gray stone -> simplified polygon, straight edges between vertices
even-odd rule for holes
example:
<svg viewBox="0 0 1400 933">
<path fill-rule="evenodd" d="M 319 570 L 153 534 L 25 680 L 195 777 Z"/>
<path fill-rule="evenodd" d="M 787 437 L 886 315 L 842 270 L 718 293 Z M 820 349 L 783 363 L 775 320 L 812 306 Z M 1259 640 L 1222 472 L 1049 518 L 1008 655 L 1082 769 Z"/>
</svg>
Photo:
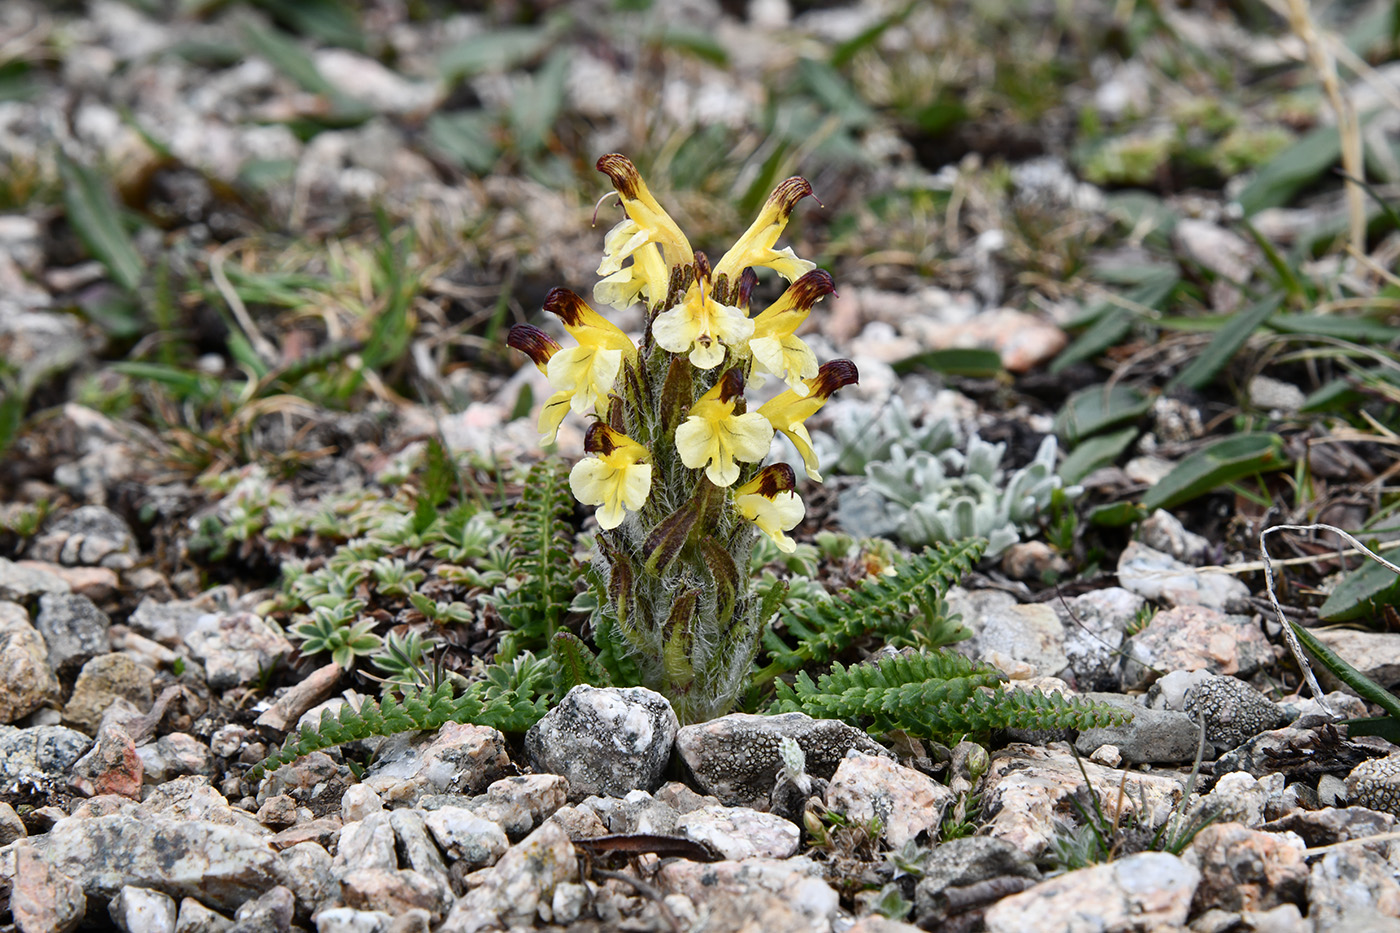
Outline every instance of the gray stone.
<svg viewBox="0 0 1400 933">
<path fill-rule="evenodd" d="M 424 824 L 450 859 L 463 861 L 472 866 L 493 865 L 510 847 L 510 843 L 503 829 L 497 824 L 478 815 L 473 811 L 464 807 L 445 807 L 425 813 Z"/>
<path fill-rule="evenodd" d="M 49 520 L 30 545 L 29 556 L 35 559 L 71 566 L 102 566 L 117 570 L 132 569 L 140 555 L 133 533 L 125 521 L 105 506 L 86 505 Z"/>
<path fill-rule="evenodd" d="M 1228 615 L 1202 606 L 1183 606 L 1158 612 L 1147 626 L 1125 642 L 1121 686 L 1125 692 L 1144 690 L 1158 676 L 1156 671 L 1207 671 L 1211 673 L 1247 677 L 1274 660 L 1275 652 L 1256 619 L 1246 615 Z"/>
<path fill-rule="evenodd" d="M 229 826 L 203 821 L 186 821 L 164 817 L 111 815 L 59 820 L 46 835 L 34 838 L 47 861 L 58 871 L 80 881 L 87 896 L 109 901 L 125 884 L 147 887 L 178 897 L 193 896 L 218 909 L 229 910 L 277 883 L 276 856 L 264 837 Z"/>
<path fill-rule="evenodd" d="M 1400 634 L 1335 627 L 1325 627 L 1310 631 L 1322 644 L 1347 661 L 1368 678 L 1389 689 L 1400 687 Z M 1335 689 L 1340 683 L 1322 665 L 1315 665 L 1314 669 L 1324 688 Z"/>
<path fill-rule="evenodd" d="M 341 879 L 341 895 L 347 906 L 362 910 L 383 910 L 395 916 L 401 916 L 410 911 L 419 910 L 428 912 L 431 922 L 439 921 L 452 901 L 451 889 L 413 870 L 361 869 L 348 874 Z"/>
<path fill-rule="evenodd" d="M 527 834 L 551 814 L 567 803 L 569 782 L 563 776 L 555 774 L 532 774 L 501 779 L 491 784 L 485 793 L 474 798 L 466 805 L 480 816 L 496 823 L 513 839 L 518 839 Z M 461 799 L 457 797 L 452 805 L 461 805 Z"/>
<path fill-rule="evenodd" d="M 59 696 L 59 683 L 48 661 L 48 650 L 40 633 L 33 628 L 23 607 L 11 602 L 0 602 L 0 723 L 9 723 L 28 715 Z"/>
<path fill-rule="evenodd" d="M 1064 650 L 1079 689 L 1089 691 L 1112 691 L 1119 687 L 1122 662 L 1120 649 L 1124 640 L 1126 627 L 1146 603 L 1143 598 L 1120 587 L 1108 587 L 1051 604 L 1060 617 L 1065 629 Z"/>
<path fill-rule="evenodd" d="M 85 596 L 74 594 L 46 594 L 41 596 L 35 626 L 43 637 L 48 649 L 48 661 L 51 668 L 61 674 L 80 667 L 93 657 L 110 652 L 110 618 Z"/>
<path fill-rule="evenodd" d="M 9 803 L 0 801 L 0 847 L 4 847 L 17 840 L 27 837 L 27 830 L 19 815 Z"/>
<path fill-rule="evenodd" d="M 16 563 L 0 556 L 0 601 L 26 603 L 46 593 L 67 593 L 72 591 L 70 585 L 58 576 L 26 562 Z"/>
<path fill-rule="evenodd" d="M 749 809 L 717 806 L 703 808 L 680 816 L 676 823 L 676 834 L 706 846 L 725 859 L 768 858 L 786 858 L 796 853 L 800 840 L 800 833 L 796 825 L 778 816 Z"/>
<path fill-rule="evenodd" d="M 915 888 L 915 915 L 923 924 L 923 918 L 933 915 L 944 917 L 946 910 L 946 893 L 949 888 L 960 888 L 997 878 L 1008 877 L 1023 878 L 1038 881 L 1041 875 L 1031 860 L 1017 848 L 1003 840 L 985 836 L 970 836 L 950 840 L 933 847 L 922 865 L 923 872 Z"/>
<path fill-rule="evenodd" d="M 123 887 L 108 904 L 108 913 L 112 920 L 123 933 L 174 933 L 177 921 L 177 905 L 173 898 L 158 891 L 128 885 Z"/>
<path fill-rule="evenodd" d="M 388 812 L 380 811 L 368 814 L 363 820 L 344 824 L 332 866 L 332 873 L 338 879 L 355 870 L 366 868 L 397 869 L 398 865 L 395 847 L 395 837 Z"/>
<path fill-rule="evenodd" d="M 505 738 L 499 731 L 488 727 L 450 722 L 443 725 L 437 732 L 424 735 L 402 734 L 391 737 L 380 747 L 375 762 L 364 775 L 363 782 L 377 793 L 387 804 L 398 806 L 411 804 L 428 794 L 474 794 L 482 791 L 506 772 L 510 765 Z"/>
<path fill-rule="evenodd" d="M 1103 745 L 1112 745 L 1118 748 L 1124 759 L 1131 763 L 1176 763 L 1194 760 L 1198 748 L 1200 733 L 1196 723 L 1184 713 L 1168 710 L 1159 710 L 1144 706 L 1121 694 L 1095 693 L 1086 695 L 1085 699 L 1130 709 L 1134 718 L 1122 725 L 1082 730 L 1075 743 L 1076 750 L 1087 756 Z"/>
<path fill-rule="evenodd" d="M 1205 827 L 1197 833 L 1184 857 L 1185 862 L 1200 870 L 1202 881 L 1196 892 L 1194 910 L 1198 912 L 1213 908 L 1237 912 L 1270 910 L 1287 902 L 1300 903 L 1306 892 L 1309 874 L 1302 840 L 1293 834 L 1264 832 L 1248 829 L 1238 823 L 1219 822 Z"/>
<path fill-rule="evenodd" d="M 176 933 L 227 933 L 233 921 L 207 907 L 193 897 L 185 897 L 180 902 L 176 924 Z"/>
<path fill-rule="evenodd" d="M 878 820 L 881 826 L 881 837 L 896 851 L 925 833 L 930 840 L 936 837 L 945 812 L 955 799 L 955 794 L 947 787 L 925 774 L 902 766 L 884 757 L 850 751 L 841 761 L 831 779 L 825 794 L 826 807 L 846 814 L 847 818 L 859 822 Z"/>
<path fill-rule="evenodd" d="M 1280 799 L 1285 789 L 1285 777 L 1280 772 L 1258 777 L 1242 771 L 1232 771 L 1220 775 L 1211 791 L 1193 810 L 1193 815 L 1209 816 L 1221 822 L 1235 822 L 1251 829 L 1262 826 L 1270 801 Z"/>
<path fill-rule="evenodd" d="M 25 788 L 45 790 L 64 786 L 74 765 L 94 743 L 87 735 L 65 727 L 50 725 L 22 729 L 0 724 L 0 792 L 16 793 Z"/>
<path fill-rule="evenodd" d="M 278 884 L 263 892 L 257 897 L 242 904 L 237 910 L 228 933 L 286 933 L 290 931 L 296 903 L 295 895 L 285 886 Z"/>
<path fill-rule="evenodd" d="M 1327 853 L 1312 866 L 1308 887 L 1308 915 L 1312 920 L 1316 933 L 1352 933 L 1361 929 L 1371 933 L 1395 933 L 1400 927 L 1400 888 L 1387 861 L 1361 845 L 1344 847 Z"/>
<path fill-rule="evenodd" d="M 535 769 L 565 776 L 574 800 L 593 794 L 622 796 L 634 789 L 653 790 L 659 785 L 679 727 L 676 715 L 664 697 L 646 688 L 599 688 L 583 685 L 573 687 L 561 702 L 529 730 L 525 742 L 526 750 Z"/>
<path fill-rule="evenodd" d="M 205 595 L 193 600 L 164 601 L 149 597 L 142 599 L 127 621 L 128 626 L 144 636 L 166 645 L 183 644 L 185 637 L 196 629 L 203 617 L 210 614 L 215 608 L 215 602 Z"/>
<path fill-rule="evenodd" d="M 209 749 L 197 739 L 185 733 L 170 733 L 160 737 L 153 743 L 138 746 L 136 750 L 142 762 L 147 783 L 159 784 L 179 775 L 199 775 L 212 776 L 215 770 Z"/>
<path fill-rule="evenodd" d="M 123 652 L 96 656 L 84 664 L 79 674 L 71 697 L 63 712 L 64 721 L 90 733 L 96 733 L 105 713 L 118 698 L 128 700 L 144 711 L 150 708 L 153 700 L 152 690 L 153 670 Z"/>
<path fill-rule="evenodd" d="M 802 932 L 824 933 L 833 929 L 831 922 L 839 916 L 840 898 L 824 879 L 821 867 L 807 856 L 779 860 L 760 858 L 702 863 L 678 858 L 663 864 L 656 877 L 656 884 L 664 891 L 687 897 L 700 910 L 708 914 L 714 929 L 752 929 L 777 933 Z"/>
<path fill-rule="evenodd" d="M 1117 570 L 1120 585 L 1150 600 L 1165 602 L 1173 606 L 1199 606 L 1220 611 L 1247 611 L 1252 607 L 1248 600 L 1252 594 L 1248 586 L 1236 577 L 1228 574 L 1203 572 L 1145 544 L 1135 541 L 1129 543 L 1120 557 Z"/>
<path fill-rule="evenodd" d="M 557 823 L 547 822 L 512 848 L 492 867 L 476 875 L 479 884 L 457 901 L 439 929 L 439 933 L 473 933 L 492 926 L 532 925 L 540 907 L 551 905 L 555 887 L 561 883 L 578 881 L 578 856 L 565 831 Z"/>
<path fill-rule="evenodd" d="M 1053 608 L 1045 604 L 1021 604 L 1010 594 L 998 590 L 966 591 L 954 586 L 947 594 L 949 612 L 960 614 L 963 622 L 974 634 L 969 641 L 958 646 L 959 650 L 972 657 L 985 658 L 992 652 L 1029 664 L 1037 676 L 1058 676 L 1069 664 L 1065 650 L 1065 629 Z"/>
<path fill-rule="evenodd" d="M 232 613 L 222 615 L 202 617 L 196 628 L 187 635 L 185 641 L 191 655 L 205 667 L 207 681 L 213 689 L 222 690 L 256 681 L 262 672 L 272 667 L 279 657 L 290 656 L 293 647 L 286 638 L 276 632 L 261 618 L 251 613 Z"/>
<path fill-rule="evenodd" d="M 313 841 L 303 841 L 287 847 L 277 855 L 279 879 L 295 894 L 295 914 L 299 921 L 306 922 L 321 908 L 338 900 L 339 887 L 332 870 L 332 857 L 323 846 Z"/>
<path fill-rule="evenodd" d="M 429 879 L 442 890 L 450 892 L 451 888 L 447 867 L 443 860 L 441 852 L 428 833 L 423 812 L 415 809 L 402 809 L 390 812 L 390 823 L 395 833 L 402 862 L 406 867 Z"/>
<path fill-rule="evenodd" d="M 347 907 L 337 907 L 320 912 L 316 917 L 316 933 L 389 933 L 395 919 L 390 914 L 380 911 L 362 911 Z"/>
<path fill-rule="evenodd" d="M 676 748 L 702 791 L 716 797 L 727 806 L 766 807 L 782 764 L 778 745 L 784 736 L 796 741 L 805 755 L 807 773 L 828 780 L 851 748 L 867 754 L 894 757 L 859 729 L 837 720 L 816 720 L 805 714 L 795 712 L 769 716 L 738 713 L 681 728 L 676 738 Z"/>
<path fill-rule="evenodd" d="M 1204 562 L 1211 548 L 1210 542 L 1205 538 L 1187 530 L 1178 518 L 1163 509 L 1158 509 L 1138 526 L 1142 543 L 1155 550 L 1191 565 L 1199 565 Z"/>
</svg>

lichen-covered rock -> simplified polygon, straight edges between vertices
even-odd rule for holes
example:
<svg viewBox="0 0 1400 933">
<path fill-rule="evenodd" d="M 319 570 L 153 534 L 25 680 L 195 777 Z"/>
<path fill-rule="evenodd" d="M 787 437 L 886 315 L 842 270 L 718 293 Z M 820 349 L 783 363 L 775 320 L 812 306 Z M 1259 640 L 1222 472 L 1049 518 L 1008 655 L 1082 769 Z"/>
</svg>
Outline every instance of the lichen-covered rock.
<svg viewBox="0 0 1400 933">
<path fill-rule="evenodd" d="M 1367 808 L 1400 816 L 1400 754 L 1384 758 L 1372 759 L 1360 763 L 1351 771 L 1346 780 L 1347 790 L 1352 803 Z"/>
<path fill-rule="evenodd" d="M 1014 846 L 1003 840 L 986 836 L 971 836 L 950 840 L 934 847 L 923 863 L 923 873 L 917 884 L 915 894 L 915 916 L 928 928 L 925 918 L 936 917 L 941 921 L 945 913 L 946 890 L 955 887 L 961 888 L 998 878 L 1020 878 L 1032 883 L 1040 879 L 1040 873 L 1032 860 Z"/>
<path fill-rule="evenodd" d="M 1183 711 L 1193 717 L 1199 716 L 1204 721 L 1207 740 L 1220 749 L 1234 748 L 1261 732 L 1279 728 L 1288 723 L 1287 714 L 1276 704 L 1250 685 L 1234 677 L 1218 676 L 1206 676 L 1185 692 Z"/>
<path fill-rule="evenodd" d="M 48 649 L 40 633 L 29 624 L 27 612 L 16 603 L 0 601 L 0 723 L 10 723 L 31 713 L 59 695 L 59 683 L 48 661 Z"/>
<path fill-rule="evenodd" d="M 1143 597 L 1120 587 L 1107 587 L 1061 601 L 1056 600 L 1052 605 L 1064 626 L 1064 652 L 1079 689 L 1086 691 L 1112 691 L 1119 687 L 1122 656 L 1120 649 L 1125 637 L 1125 629 L 1145 604 Z"/>
<path fill-rule="evenodd" d="M 739 908 L 737 917 L 730 913 L 731 923 L 718 929 L 748 928 L 774 932 L 798 929 L 818 933 L 831 930 L 840 906 L 839 896 L 824 879 L 821 867 L 805 855 L 782 860 L 759 858 L 702 863 L 681 859 L 672 860 L 660 867 L 656 882 L 663 891 L 686 896 L 697 907 L 713 916 L 727 903 Z M 743 912 L 766 907 L 774 899 L 793 906 L 797 916 L 777 926 L 752 925 Z"/>
<path fill-rule="evenodd" d="M 1238 823 L 1225 822 L 1211 824 L 1198 832 L 1184 856 L 1184 861 L 1200 870 L 1202 881 L 1195 894 L 1194 909 L 1197 913 L 1212 908 L 1236 912 L 1268 910 L 1288 902 L 1300 903 L 1306 892 L 1308 873 L 1303 840 L 1294 834 L 1254 831 Z"/>
<path fill-rule="evenodd" d="M 854 749 L 868 755 L 893 756 L 861 730 L 835 720 L 816 720 L 802 713 L 793 712 L 770 716 L 732 714 L 704 723 L 686 726 L 677 733 L 676 748 L 702 791 L 715 796 L 727 806 L 767 807 L 781 765 L 780 742 L 785 736 L 796 741 L 804 753 L 806 773 L 829 780 L 848 751 Z"/>
<path fill-rule="evenodd" d="M 572 800 L 595 794 L 622 796 L 634 789 L 654 790 L 659 784 L 680 725 L 667 699 L 646 688 L 599 688 L 581 685 L 573 687 L 561 702 L 528 731 L 525 742 L 526 750 L 535 769 L 567 777 Z"/>
<path fill-rule="evenodd" d="M 74 765 L 94 743 L 88 735 L 61 726 L 39 726 L 23 729 L 0 724 L 0 793 L 18 793 L 21 788 L 46 790 L 64 786 Z"/>
<path fill-rule="evenodd" d="M 56 672 L 63 673 L 79 668 L 93 657 L 110 652 L 110 618 L 87 597 L 77 594 L 46 594 L 41 596 L 35 626 L 43 637 L 48 649 L 48 663 Z"/>
</svg>

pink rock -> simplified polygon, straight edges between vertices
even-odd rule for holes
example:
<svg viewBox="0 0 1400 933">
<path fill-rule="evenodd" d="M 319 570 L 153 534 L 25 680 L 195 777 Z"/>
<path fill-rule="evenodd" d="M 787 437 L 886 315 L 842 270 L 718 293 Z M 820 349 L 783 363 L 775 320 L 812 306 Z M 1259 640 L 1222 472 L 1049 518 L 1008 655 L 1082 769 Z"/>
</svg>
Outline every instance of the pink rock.
<svg viewBox="0 0 1400 933">
<path fill-rule="evenodd" d="M 86 907 L 85 895 L 79 883 L 56 870 L 42 857 L 33 844 L 26 841 L 15 845 L 15 873 L 9 901 L 15 927 L 21 933 L 66 933 L 76 928 L 83 918 Z"/>
<path fill-rule="evenodd" d="M 74 764 L 74 775 L 70 780 L 70 786 L 88 796 L 112 794 L 140 800 L 144 768 L 133 739 L 120 725 L 108 722 L 100 728 L 93 748 Z"/>
<path fill-rule="evenodd" d="M 1197 913 L 1213 908 L 1235 912 L 1268 910 L 1287 902 L 1300 902 L 1305 895 L 1309 874 L 1302 839 L 1294 834 L 1250 830 L 1239 823 L 1218 823 L 1206 827 L 1198 833 L 1184 859 L 1201 871 L 1203 881 L 1196 891 L 1194 908 Z"/>
</svg>

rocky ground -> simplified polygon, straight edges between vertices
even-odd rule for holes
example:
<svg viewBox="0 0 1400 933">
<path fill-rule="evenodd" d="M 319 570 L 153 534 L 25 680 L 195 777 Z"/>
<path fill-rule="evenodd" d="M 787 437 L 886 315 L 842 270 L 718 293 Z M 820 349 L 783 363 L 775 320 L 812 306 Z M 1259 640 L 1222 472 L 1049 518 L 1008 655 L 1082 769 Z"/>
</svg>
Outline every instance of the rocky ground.
<svg viewBox="0 0 1400 933">
<path fill-rule="evenodd" d="M 1386 544 L 1395 509 L 1396 331 L 1395 86 L 1380 5 L 1317 24 L 1362 62 L 1341 92 L 1364 114 L 1372 189 L 1359 240 L 1348 241 L 1349 198 L 1329 172 L 1341 144 L 1299 31 L 1261 8 L 1122 9 L 793 3 L 513 4 L 466 15 L 428 3 L 11 3 L 0 10 L 0 930 L 249 931 L 695 930 L 1289 933 L 1400 929 L 1400 757 L 1340 721 L 1380 713 L 1319 667 L 1326 695 L 1309 692 L 1266 593 L 1257 536 L 1268 524 L 1329 521 Z M 862 378 L 812 421 L 828 482 L 801 486 L 808 510 L 795 555 L 760 549 L 754 573 L 810 606 L 932 541 L 947 498 L 974 499 L 999 550 L 945 598 L 970 635 L 953 646 L 1004 671 L 1008 688 L 1082 695 L 1134 713 L 1121 727 L 965 736 L 866 733 L 866 725 L 752 710 L 682 727 L 664 697 L 643 688 L 573 688 L 527 733 L 462 723 L 315 752 L 263 778 L 248 773 L 302 724 L 395 687 L 394 645 L 467 684 L 497 655 L 528 665 L 536 654 L 505 608 L 527 574 L 513 534 L 538 446 L 534 415 L 550 386 L 502 344 L 509 322 L 533 321 L 550 285 L 589 286 L 603 235 L 589 220 L 607 185 L 591 166 L 606 151 L 629 152 L 700 244 L 731 238 L 779 178 L 804 173 L 823 203 L 797 215 L 786 237 L 839 285 L 803 334 L 822 360 L 849 356 Z M 1394 580 L 1367 576 L 1323 534 L 1275 535 L 1282 610 L 1321 641 L 1383 687 L 1400 683 Z M 576 576 L 593 548 L 591 509 L 569 515 Z M 1228 462 L 1190 458 L 1235 434 L 1260 441 Z M 985 481 L 948 487 L 980 444 L 990 459 Z M 857 642 L 847 664 L 920 642 L 914 620 L 906 643 Z M 565 625 L 587 638 L 588 594 L 582 580 Z M 358 647 L 309 633 L 355 622 L 368 640 Z M 558 455 L 580 456 L 581 424 L 560 431 Z M 443 448 L 456 481 L 434 492 Z M 1250 311 L 1277 293 L 1279 316 Z"/>
</svg>

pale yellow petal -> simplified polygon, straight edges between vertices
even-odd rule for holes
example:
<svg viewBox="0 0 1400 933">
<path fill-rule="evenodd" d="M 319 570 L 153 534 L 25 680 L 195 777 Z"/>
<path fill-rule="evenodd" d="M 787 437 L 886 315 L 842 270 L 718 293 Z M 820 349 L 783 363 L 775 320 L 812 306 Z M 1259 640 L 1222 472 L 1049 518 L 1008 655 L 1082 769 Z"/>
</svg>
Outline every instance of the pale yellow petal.
<svg viewBox="0 0 1400 933">
<path fill-rule="evenodd" d="M 652 468 L 650 464 L 634 464 L 626 469 L 621 496 L 623 503 L 628 509 L 635 511 L 640 510 L 648 497 L 652 475 Z"/>
<path fill-rule="evenodd" d="M 728 418 L 722 423 L 721 430 L 726 436 L 725 443 L 736 459 L 751 463 L 761 462 L 766 456 L 770 448 L 774 432 L 772 425 L 760 414 L 755 411 L 745 414 Z"/>
<path fill-rule="evenodd" d="M 652 324 L 652 334 L 658 346 L 672 353 L 684 353 L 690 350 L 699 333 L 699 325 L 687 311 L 686 305 L 682 303 L 656 317 Z"/>
<path fill-rule="evenodd" d="M 716 453 L 718 447 L 713 426 L 708 419 L 691 415 L 685 422 L 678 426 L 675 435 L 675 447 L 683 463 L 688 468 L 697 469 L 706 465 Z"/>
<path fill-rule="evenodd" d="M 552 444 L 556 441 L 558 431 L 563 419 L 570 410 L 573 393 L 569 391 L 559 391 L 550 396 L 543 405 L 537 425 L 543 444 Z"/>
</svg>

